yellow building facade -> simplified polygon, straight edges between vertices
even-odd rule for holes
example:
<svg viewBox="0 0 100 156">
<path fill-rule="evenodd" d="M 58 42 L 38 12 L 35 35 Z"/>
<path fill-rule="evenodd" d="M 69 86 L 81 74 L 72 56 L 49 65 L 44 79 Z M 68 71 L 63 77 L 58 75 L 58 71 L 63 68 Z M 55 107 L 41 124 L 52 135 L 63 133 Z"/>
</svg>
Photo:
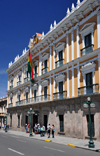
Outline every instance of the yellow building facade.
<svg viewBox="0 0 100 156">
<path fill-rule="evenodd" d="M 9 114 L 8 121 L 12 129 L 20 130 L 25 131 L 25 123 L 30 122 L 29 117 L 26 112 L 31 108 L 36 112 L 33 116 L 32 127 L 36 123 L 44 124 L 47 128 L 47 124 L 54 124 L 56 131 L 55 130 L 56 135 L 63 135 L 72 137 L 83 138 L 89 138 L 89 119 L 88 108 L 83 108 L 84 101 L 86 101 L 88 96 L 93 100 L 95 104 L 95 108 L 91 108 L 92 131 L 94 139 L 100 140 L 100 74 L 100 0 L 83 0 L 80 4 L 80 1 L 78 0 L 76 9 L 72 3 L 72 11 L 67 10 L 67 13 L 65 18 L 61 20 L 57 25 L 55 20 L 53 27 L 51 23 L 50 30 L 47 34 L 42 33 L 40 37 L 40 41 L 33 46 L 33 39 L 30 39 L 28 47 L 29 46 L 32 57 L 34 72 L 34 79 L 35 81 L 33 85 L 29 80 L 28 67 L 28 56 L 29 50 L 24 50 L 22 55 L 19 58 L 19 55 L 15 58 L 14 63 L 10 62 L 7 70 L 8 76 L 8 96 L 7 100 L 8 106 L 8 110 L 7 108 Z"/>
</svg>

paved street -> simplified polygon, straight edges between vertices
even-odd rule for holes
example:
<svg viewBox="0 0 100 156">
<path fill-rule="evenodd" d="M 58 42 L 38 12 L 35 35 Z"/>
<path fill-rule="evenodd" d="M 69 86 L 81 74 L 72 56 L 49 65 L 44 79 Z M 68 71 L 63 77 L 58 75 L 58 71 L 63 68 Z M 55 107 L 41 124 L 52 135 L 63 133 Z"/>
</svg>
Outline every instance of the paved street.
<svg viewBox="0 0 100 156">
<path fill-rule="evenodd" d="M 41 140 L 31 139 L 32 138 L 22 136 L 14 135 L 7 133 L 0 133 L 0 156 L 16 156 L 20 155 L 31 156 L 35 155 L 34 156 L 65 156 L 65 155 L 72 156 L 78 155 L 85 156 L 85 155 L 88 156 L 99 156 L 100 154 L 99 152 L 96 152 L 82 149 L 70 147 L 66 145 L 57 144 L 52 142 L 46 142 Z"/>
</svg>

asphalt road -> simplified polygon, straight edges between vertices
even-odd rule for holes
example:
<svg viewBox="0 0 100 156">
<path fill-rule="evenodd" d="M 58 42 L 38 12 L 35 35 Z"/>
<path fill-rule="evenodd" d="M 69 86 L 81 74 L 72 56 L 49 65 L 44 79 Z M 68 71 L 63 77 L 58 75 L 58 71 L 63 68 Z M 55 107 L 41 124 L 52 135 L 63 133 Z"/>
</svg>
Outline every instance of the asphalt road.
<svg viewBox="0 0 100 156">
<path fill-rule="evenodd" d="M 28 156 L 95 156 L 100 156 L 100 153 L 92 151 L 76 148 L 71 147 L 59 144 L 58 144 L 51 142 L 47 142 L 24 137 L 16 136 L 9 134 L 6 133 L 4 134 L 1 133 L 0 136 L 0 156 L 19 156 L 23 155 Z"/>
</svg>

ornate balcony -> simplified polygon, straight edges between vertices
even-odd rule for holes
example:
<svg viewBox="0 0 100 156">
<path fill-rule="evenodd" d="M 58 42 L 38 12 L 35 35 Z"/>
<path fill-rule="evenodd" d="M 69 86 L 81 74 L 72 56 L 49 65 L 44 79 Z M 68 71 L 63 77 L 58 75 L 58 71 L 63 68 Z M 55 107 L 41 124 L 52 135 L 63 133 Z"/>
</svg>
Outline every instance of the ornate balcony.
<svg viewBox="0 0 100 156">
<path fill-rule="evenodd" d="M 64 63 L 64 59 L 60 59 L 62 60 L 57 60 L 59 61 L 55 62 L 56 66 L 56 68 L 62 66 Z"/>
<path fill-rule="evenodd" d="M 46 94 L 47 95 L 43 95 L 35 97 L 34 97 L 27 99 L 21 100 L 16 102 L 16 106 L 25 105 L 25 104 L 29 104 L 32 103 L 30 104 L 35 103 L 47 101 L 50 101 L 50 95 Z"/>
<path fill-rule="evenodd" d="M 18 81 L 17 84 L 18 87 L 21 83 L 21 81 Z"/>
<path fill-rule="evenodd" d="M 29 77 L 25 77 L 27 78 L 24 78 L 24 83 L 29 81 Z"/>
<path fill-rule="evenodd" d="M 8 108 L 11 108 L 13 105 L 13 103 L 9 103 L 11 104 L 8 104 Z"/>
<path fill-rule="evenodd" d="M 92 84 L 94 85 L 86 86 L 78 88 L 78 96 L 87 95 L 99 93 L 99 84 Z"/>
<path fill-rule="evenodd" d="M 59 92 L 53 93 L 53 100 L 63 99 L 67 98 L 67 91 L 62 91 L 64 92 Z"/>
<path fill-rule="evenodd" d="M 82 49 L 81 50 L 81 56 L 83 56 L 91 52 L 93 52 L 93 49 L 94 45 L 92 44 Z"/>
<path fill-rule="evenodd" d="M 42 69 L 42 74 L 44 74 L 48 72 L 48 67 Z"/>
</svg>

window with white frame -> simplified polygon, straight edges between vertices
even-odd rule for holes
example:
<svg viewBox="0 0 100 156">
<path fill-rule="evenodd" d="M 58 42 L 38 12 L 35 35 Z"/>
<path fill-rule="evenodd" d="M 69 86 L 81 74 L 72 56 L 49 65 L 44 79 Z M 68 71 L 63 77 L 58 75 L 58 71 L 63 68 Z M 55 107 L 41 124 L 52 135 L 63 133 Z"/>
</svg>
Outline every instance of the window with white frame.
<svg viewBox="0 0 100 156">
<path fill-rule="evenodd" d="M 48 90 L 48 80 L 44 80 L 41 84 L 43 88 L 43 99 L 44 101 L 49 99 Z"/>
<path fill-rule="evenodd" d="M 65 43 L 63 42 L 59 42 L 56 47 L 57 57 L 57 62 L 55 62 L 56 66 L 56 68 L 62 66 L 64 63 L 64 51 Z"/>
<path fill-rule="evenodd" d="M 88 63 L 83 66 L 82 66 L 81 70 L 83 75 L 83 86 L 84 84 L 83 88 L 84 86 L 83 90 L 83 94 L 93 94 L 91 93 L 95 92 L 95 88 L 94 90 L 95 84 L 94 86 L 95 82 L 94 76 L 95 68 L 96 64 L 94 62 L 90 62 Z"/>
<path fill-rule="evenodd" d="M 43 65 L 42 74 L 44 74 L 48 72 L 48 53 L 44 53 L 42 57 L 43 63 Z"/>
<path fill-rule="evenodd" d="M 81 56 L 85 55 L 91 52 L 93 52 L 93 48 L 94 44 L 93 39 L 94 27 L 95 23 L 94 22 L 92 23 L 88 23 L 83 26 L 84 27 L 80 30 L 81 38 L 82 36 L 83 49 L 81 49 Z"/>
</svg>

